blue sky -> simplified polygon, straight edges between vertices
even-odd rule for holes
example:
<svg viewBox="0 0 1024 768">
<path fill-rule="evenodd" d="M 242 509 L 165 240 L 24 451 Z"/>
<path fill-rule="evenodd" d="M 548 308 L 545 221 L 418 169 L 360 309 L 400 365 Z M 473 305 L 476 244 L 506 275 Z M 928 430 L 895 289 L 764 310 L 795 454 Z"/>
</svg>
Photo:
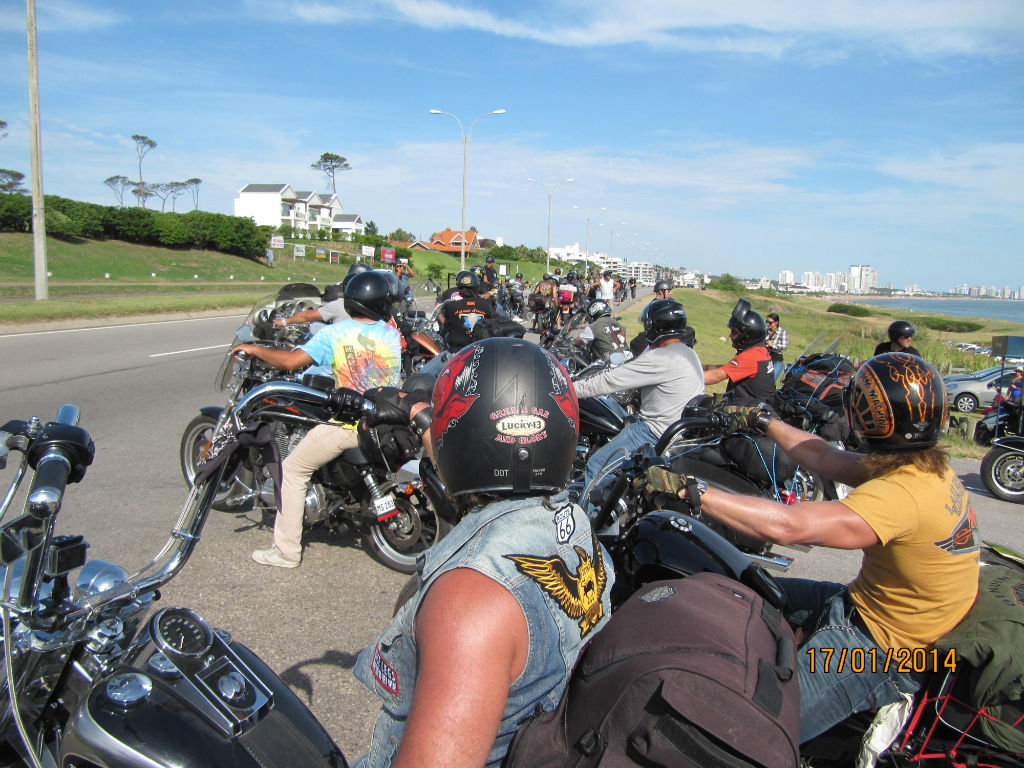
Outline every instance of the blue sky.
<svg viewBox="0 0 1024 768">
<path fill-rule="evenodd" d="M 101 180 L 115 174 L 138 177 L 132 134 L 145 134 L 159 144 L 143 161 L 147 182 L 201 178 L 200 207 L 230 214 L 237 191 L 248 182 L 286 182 L 299 189 L 327 189 L 323 177 L 308 166 L 327 150 L 347 157 L 353 170 L 340 176 L 338 190 L 346 210 L 376 222 L 383 233 L 401 227 L 421 237 L 460 224 L 462 141 L 457 122 L 431 108 L 458 114 L 467 130 L 476 116 L 501 107 L 508 112 L 477 121 L 469 142 L 467 225 L 512 244 L 547 245 L 548 188 L 552 190 L 551 245 L 584 244 L 590 212 L 590 249 L 666 264 L 753 277 L 789 270 L 844 271 L 853 263 L 871 263 L 884 283 L 942 290 L 961 283 L 1022 287 L 1024 212 L 1024 4 L 1017 0 L 896 0 L 822 3 L 785 0 L 447 2 L 443 0 L 260 0 L 160 3 L 112 0 L 37 0 L 45 192 L 108 204 L 116 202 Z M 10 123 L 0 146 L 0 167 L 30 172 L 24 2 L 0 0 L 0 118 Z"/>
</svg>

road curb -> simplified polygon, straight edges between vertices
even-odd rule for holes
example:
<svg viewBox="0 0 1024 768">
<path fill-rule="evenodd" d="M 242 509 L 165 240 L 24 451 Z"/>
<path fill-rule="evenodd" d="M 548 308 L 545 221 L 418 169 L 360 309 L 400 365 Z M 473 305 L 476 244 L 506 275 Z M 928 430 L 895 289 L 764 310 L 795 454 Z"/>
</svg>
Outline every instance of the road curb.
<svg viewBox="0 0 1024 768">
<path fill-rule="evenodd" d="M 178 312 L 125 316 L 75 319 L 4 325 L 0 325 L 0 337 L 51 331 L 84 329 L 117 325 L 131 325 L 183 320 L 238 316 L 244 316 L 250 309 L 246 307 L 218 309 L 188 312 Z"/>
</svg>

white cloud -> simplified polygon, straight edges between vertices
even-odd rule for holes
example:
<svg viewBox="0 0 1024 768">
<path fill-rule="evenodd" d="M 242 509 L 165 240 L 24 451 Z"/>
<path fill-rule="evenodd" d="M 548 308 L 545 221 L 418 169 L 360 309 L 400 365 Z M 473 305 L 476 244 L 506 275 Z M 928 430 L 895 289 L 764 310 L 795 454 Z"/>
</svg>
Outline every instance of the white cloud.
<svg viewBox="0 0 1024 768">
<path fill-rule="evenodd" d="M 815 64 L 844 58 L 838 47 L 882 44 L 899 47 L 912 56 L 958 53 L 980 54 L 1019 51 L 1024 40 L 1024 18 L 1017 0 L 979 0 L 965 4 L 962 0 L 868 0 L 834 3 L 795 3 L 790 0 L 690 0 L 684 3 L 673 0 L 610 0 L 582 3 L 571 0 L 557 0 L 540 4 L 521 3 L 501 14 L 486 5 L 440 0 L 327 0 L 296 7 L 278 0 L 248 0 L 249 12 L 279 20 L 296 19 L 306 23 L 334 23 L 374 19 L 398 21 L 432 30 L 470 30 L 570 47 L 591 47 L 640 43 L 655 48 L 694 52 L 718 52 L 780 56 L 790 51 Z"/>
<path fill-rule="evenodd" d="M 124 23 L 126 17 L 90 3 L 77 2 L 73 0 L 48 0 L 36 4 L 36 27 L 39 32 L 54 32 L 87 31 L 105 29 Z M 0 31 L 19 31 L 24 33 L 26 29 L 26 9 L 24 3 L 17 3 L 12 0 L 1 0 L 0 5 Z"/>
</svg>

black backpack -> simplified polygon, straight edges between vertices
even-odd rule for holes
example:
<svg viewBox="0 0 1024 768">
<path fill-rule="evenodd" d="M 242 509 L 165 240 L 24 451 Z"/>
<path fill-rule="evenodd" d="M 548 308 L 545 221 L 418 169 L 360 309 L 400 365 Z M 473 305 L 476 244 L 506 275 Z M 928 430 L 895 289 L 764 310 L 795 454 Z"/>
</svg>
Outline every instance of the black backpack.
<svg viewBox="0 0 1024 768">
<path fill-rule="evenodd" d="M 504 763 L 505 768 L 624 768 L 628 766 L 687 768 L 752 768 L 796 768 L 799 764 L 799 690 L 796 675 L 796 646 L 793 634 L 780 612 L 747 587 L 720 574 L 702 573 L 684 579 L 651 583 L 632 595 L 587 646 L 571 676 L 565 693 L 555 711 L 537 714 L 517 732 Z"/>
</svg>

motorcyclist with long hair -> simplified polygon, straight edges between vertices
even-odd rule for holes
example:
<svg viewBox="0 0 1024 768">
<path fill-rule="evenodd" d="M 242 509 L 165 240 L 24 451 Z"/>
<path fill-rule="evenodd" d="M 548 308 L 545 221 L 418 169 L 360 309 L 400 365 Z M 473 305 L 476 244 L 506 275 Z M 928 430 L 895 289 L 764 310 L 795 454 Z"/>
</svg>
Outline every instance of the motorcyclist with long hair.
<svg viewBox="0 0 1024 768">
<path fill-rule="evenodd" d="M 556 495 L 567 481 L 578 438 L 579 410 L 572 384 L 560 362 L 534 344 L 519 339 L 495 338 L 475 343 L 455 355 L 443 369 L 433 390 L 430 435 L 439 476 L 465 514 L 455 528 L 421 557 L 417 589 L 376 641 L 360 653 L 353 671 L 382 701 L 368 754 L 354 764 L 359 768 L 439 766 L 499 766 L 521 721 L 558 703 L 582 647 L 609 620 L 613 567 L 581 508 Z"/>
<path fill-rule="evenodd" d="M 799 662 L 802 743 L 859 711 L 874 709 L 898 700 L 901 693 L 914 693 L 921 678 L 903 672 L 897 661 L 916 649 L 927 649 L 965 617 L 976 597 L 979 573 L 979 542 L 971 499 L 937 442 L 948 415 L 947 393 L 939 371 L 921 358 L 905 353 L 888 353 L 871 358 L 859 368 L 846 393 L 845 412 L 851 428 L 867 451 L 862 454 L 841 449 L 819 437 L 788 425 L 760 406 L 740 407 L 733 411 L 734 427 L 768 434 L 794 462 L 855 489 L 843 500 L 787 504 L 751 496 L 734 495 L 697 478 L 674 475 L 662 469 L 651 469 L 647 480 L 652 489 L 676 491 L 702 512 L 745 534 L 783 545 L 810 545 L 864 551 L 860 572 L 850 584 L 780 578 L 788 598 L 788 620 L 805 631 Z M 851 664 L 856 649 L 870 662 L 866 665 Z"/>
</svg>

